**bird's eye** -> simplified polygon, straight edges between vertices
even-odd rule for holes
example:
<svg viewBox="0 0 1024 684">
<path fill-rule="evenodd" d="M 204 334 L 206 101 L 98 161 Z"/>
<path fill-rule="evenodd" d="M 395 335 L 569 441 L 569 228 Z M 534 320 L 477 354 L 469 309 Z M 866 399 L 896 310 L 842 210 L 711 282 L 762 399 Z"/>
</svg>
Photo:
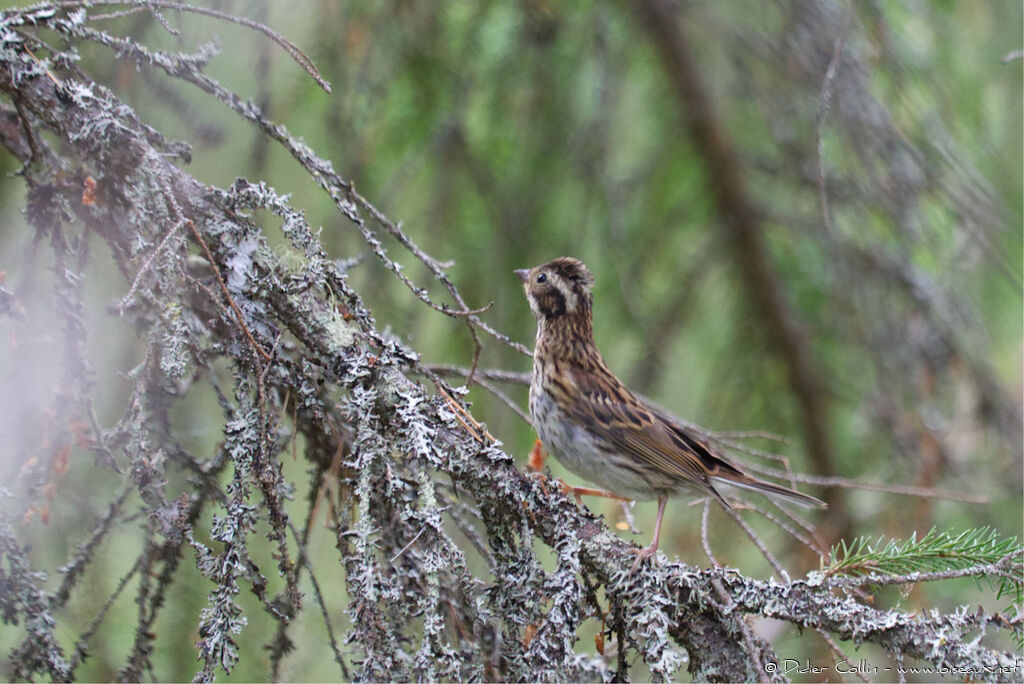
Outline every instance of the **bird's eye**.
<svg viewBox="0 0 1024 684">
<path fill-rule="evenodd" d="M 545 273 L 539 273 L 536 279 L 537 284 L 538 283 L 543 283 L 547 281 L 547 277 Z"/>
</svg>

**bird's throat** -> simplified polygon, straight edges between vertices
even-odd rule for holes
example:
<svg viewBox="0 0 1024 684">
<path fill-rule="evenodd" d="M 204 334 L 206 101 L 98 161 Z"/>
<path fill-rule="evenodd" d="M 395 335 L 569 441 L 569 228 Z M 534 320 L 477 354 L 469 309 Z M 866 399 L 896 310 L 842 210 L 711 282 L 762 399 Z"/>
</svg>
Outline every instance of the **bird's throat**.
<svg viewBox="0 0 1024 684">
<path fill-rule="evenodd" d="M 586 367 L 600 359 L 593 336 L 592 319 L 589 310 L 575 313 L 568 313 L 539 320 L 536 344 L 535 355 L 541 355 L 546 358 L 567 361 Z"/>
</svg>

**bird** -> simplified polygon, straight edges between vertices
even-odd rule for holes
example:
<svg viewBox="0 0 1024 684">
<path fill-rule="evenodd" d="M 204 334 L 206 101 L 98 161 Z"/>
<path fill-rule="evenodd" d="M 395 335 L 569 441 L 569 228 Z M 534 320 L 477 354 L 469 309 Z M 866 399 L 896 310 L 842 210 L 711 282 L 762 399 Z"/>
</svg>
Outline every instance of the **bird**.
<svg viewBox="0 0 1024 684">
<path fill-rule="evenodd" d="M 731 506 L 716 488 L 720 483 L 735 486 L 807 507 L 828 507 L 824 502 L 794 490 L 750 476 L 726 460 L 716 448 L 666 413 L 635 395 L 609 369 L 596 344 L 593 332 L 593 275 L 580 259 L 561 257 L 538 266 L 513 272 L 522 282 L 528 303 L 538 323 L 529 396 L 529 410 L 533 426 L 547 452 L 574 474 L 602 488 L 614 498 L 659 502 L 651 545 L 633 551 L 638 555 L 631 569 L 634 573 L 644 559 L 656 556 L 666 503 L 670 497 L 692 493 L 711 495 L 727 508 Z"/>
</svg>

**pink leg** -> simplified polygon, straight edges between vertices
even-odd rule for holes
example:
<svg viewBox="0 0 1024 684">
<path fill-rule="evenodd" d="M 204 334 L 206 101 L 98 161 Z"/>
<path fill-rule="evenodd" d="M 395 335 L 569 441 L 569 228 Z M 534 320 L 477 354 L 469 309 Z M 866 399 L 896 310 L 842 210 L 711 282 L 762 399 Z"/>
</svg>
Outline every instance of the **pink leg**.
<svg viewBox="0 0 1024 684">
<path fill-rule="evenodd" d="M 651 545 L 635 551 L 637 557 L 631 569 L 631 574 L 635 573 L 642 561 L 649 557 L 655 557 L 658 548 L 661 525 L 668 497 L 663 495 L 658 497 L 658 509 L 653 539 Z"/>
</svg>

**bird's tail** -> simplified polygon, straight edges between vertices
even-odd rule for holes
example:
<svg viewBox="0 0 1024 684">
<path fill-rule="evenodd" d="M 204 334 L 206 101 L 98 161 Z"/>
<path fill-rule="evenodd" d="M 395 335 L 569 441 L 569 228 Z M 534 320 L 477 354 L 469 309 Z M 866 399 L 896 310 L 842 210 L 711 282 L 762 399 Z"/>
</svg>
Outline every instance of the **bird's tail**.
<svg viewBox="0 0 1024 684">
<path fill-rule="evenodd" d="M 816 498 L 776 484 L 765 481 L 740 473 L 725 472 L 721 471 L 711 476 L 715 482 L 733 486 L 757 492 L 774 499 L 779 499 L 808 508 L 827 508 L 828 504 Z"/>
</svg>

